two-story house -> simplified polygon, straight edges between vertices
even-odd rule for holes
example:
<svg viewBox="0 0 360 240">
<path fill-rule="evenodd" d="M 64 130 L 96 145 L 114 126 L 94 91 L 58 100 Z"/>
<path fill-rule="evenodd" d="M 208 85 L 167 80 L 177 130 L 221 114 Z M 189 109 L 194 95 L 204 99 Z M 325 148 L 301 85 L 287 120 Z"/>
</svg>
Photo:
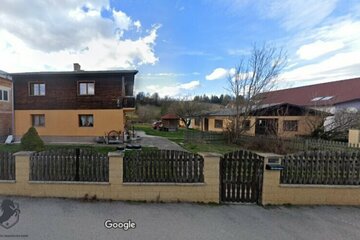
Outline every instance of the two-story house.
<svg viewBox="0 0 360 240">
<path fill-rule="evenodd" d="M 32 126 L 36 128 L 40 136 L 46 141 L 62 141 L 66 142 L 93 141 L 96 136 L 103 136 L 110 131 L 114 130 L 123 132 L 126 121 L 126 113 L 135 110 L 135 101 L 133 94 L 134 78 L 137 72 L 136 70 L 87 71 L 80 70 L 80 64 L 74 64 L 74 71 L 66 72 L 38 72 L 18 73 L 12 74 L 14 86 L 14 105 L 15 135 L 16 139 L 20 139 L 23 134 Z"/>
<path fill-rule="evenodd" d="M 12 133 L 12 115 L 13 111 L 12 98 L 12 83 L 11 76 L 8 74 L 2 71 L 0 71 L 0 142 L 3 142 L 6 138 L 6 137 Z"/>
</svg>

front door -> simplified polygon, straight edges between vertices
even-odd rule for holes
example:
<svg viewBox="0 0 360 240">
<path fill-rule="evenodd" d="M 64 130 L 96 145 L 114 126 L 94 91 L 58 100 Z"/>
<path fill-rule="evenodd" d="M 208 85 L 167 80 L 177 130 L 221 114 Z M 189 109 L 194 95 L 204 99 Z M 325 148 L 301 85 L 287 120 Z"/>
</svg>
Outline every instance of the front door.
<svg viewBox="0 0 360 240">
<path fill-rule="evenodd" d="M 209 122 L 208 118 L 205 118 L 204 121 L 204 130 L 207 131 L 209 130 Z"/>
</svg>

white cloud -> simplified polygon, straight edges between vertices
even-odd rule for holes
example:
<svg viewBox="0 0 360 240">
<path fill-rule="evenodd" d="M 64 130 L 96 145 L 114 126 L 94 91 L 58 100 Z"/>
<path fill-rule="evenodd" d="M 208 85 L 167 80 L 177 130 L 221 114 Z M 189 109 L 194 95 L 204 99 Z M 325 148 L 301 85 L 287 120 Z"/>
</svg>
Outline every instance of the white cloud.
<svg viewBox="0 0 360 240">
<path fill-rule="evenodd" d="M 141 27 L 142 26 L 140 21 L 138 20 L 133 23 L 136 28 L 137 31 L 140 31 Z"/>
<path fill-rule="evenodd" d="M 192 81 L 188 83 L 180 84 L 179 87 L 180 89 L 191 90 L 196 88 L 200 86 L 200 82 L 198 81 Z"/>
<path fill-rule="evenodd" d="M 284 74 L 280 77 L 286 81 L 297 82 L 297 83 L 309 81 L 322 81 L 324 82 L 334 80 L 338 80 L 360 76 L 360 63 L 358 59 L 360 52 L 349 52 L 345 53 L 340 53 L 333 56 L 323 61 L 317 63 L 311 64 L 306 65 L 284 73 Z"/>
<path fill-rule="evenodd" d="M 158 60 L 154 51 L 159 25 L 155 25 L 144 34 L 130 39 L 123 38 L 125 32 L 137 30 L 141 27 L 141 22 L 132 20 L 130 16 L 120 10 L 111 9 L 107 0 L 82 0 L 52 1 L 33 0 L 30 5 L 26 0 L 15 1 L 7 0 L 2 0 L 0 12 L 0 49 L 1 53 L 0 64 L 1 68 L 10 72 L 41 70 L 47 69 L 56 70 L 70 70 L 73 62 L 79 62 L 85 70 L 106 69 L 133 68 L 145 64 L 155 64 Z M 103 18 L 100 12 L 105 9 L 112 14 L 112 18 Z"/>
<path fill-rule="evenodd" d="M 235 68 L 226 69 L 224 68 L 217 68 L 213 70 L 213 72 L 208 75 L 205 76 L 206 80 L 212 81 L 215 80 L 228 78 L 229 76 L 233 76 L 235 73 Z"/>
<path fill-rule="evenodd" d="M 351 16 L 348 16 L 335 19 L 326 25 L 306 31 L 302 35 L 293 37 L 299 42 L 305 42 L 298 48 L 297 52 L 299 59 L 294 60 L 297 64 L 284 73 L 281 78 L 286 82 L 295 82 L 299 85 L 303 82 L 310 83 L 314 83 L 345 79 L 360 76 L 360 63 L 359 59 L 360 53 L 360 20 Z M 317 61 L 308 61 L 317 58 Z M 326 54 L 326 57 L 320 57 Z"/>
<path fill-rule="evenodd" d="M 115 20 L 116 26 L 121 29 L 124 30 L 128 30 L 131 24 L 133 24 L 133 23 L 130 17 L 128 16 L 123 12 L 119 10 L 113 10 L 113 16 Z"/>
<path fill-rule="evenodd" d="M 205 76 L 206 80 L 211 80 L 209 81 L 216 80 L 226 78 L 228 76 L 229 70 L 228 70 L 224 68 L 217 68 L 213 70 L 213 72 L 208 75 Z"/>
<path fill-rule="evenodd" d="M 169 96 L 174 97 L 187 96 L 189 92 L 189 90 L 197 89 L 200 85 L 200 81 L 196 80 L 195 80 L 190 82 L 179 84 L 181 83 L 166 86 L 162 85 L 150 85 L 146 87 L 147 91 L 151 93 L 155 93 L 156 92 L 162 97 Z"/>
<path fill-rule="evenodd" d="M 289 0 L 265 0 L 260 2 L 261 13 L 265 16 L 272 18 L 278 19 L 283 27 L 288 30 L 297 29 L 297 30 L 312 27 L 319 23 L 323 20 L 333 12 L 336 6 L 337 0 L 319 0 L 315 1 L 311 0 L 303 0 L 299 1 Z"/>
<path fill-rule="evenodd" d="M 344 46 L 343 42 L 339 41 L 331 41 L 327 42 L 320 40 L 315 41 L 315 42 L 301 46 L 296 53 L 301 59 L 310 60 L 318 57 L 330 52 L 343 48 Z"/>
</svg>

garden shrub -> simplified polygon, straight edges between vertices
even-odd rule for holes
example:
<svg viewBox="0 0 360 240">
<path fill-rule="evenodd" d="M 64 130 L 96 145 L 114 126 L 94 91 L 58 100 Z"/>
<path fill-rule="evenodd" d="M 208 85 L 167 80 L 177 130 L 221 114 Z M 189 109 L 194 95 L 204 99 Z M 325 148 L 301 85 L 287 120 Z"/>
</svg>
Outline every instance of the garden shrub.
<svg viewBox="0 0 360 240">
<path fill-rule="evenodd" d="M 37 130 L 33 127 L 30 127 L 29 129 L 24 135 L 21 139 L 21 146 L 23 150 L 30 151 L 43 151 L 44 149 L 44 143 L 43 141 L 38 134 Z"/>
</svg>

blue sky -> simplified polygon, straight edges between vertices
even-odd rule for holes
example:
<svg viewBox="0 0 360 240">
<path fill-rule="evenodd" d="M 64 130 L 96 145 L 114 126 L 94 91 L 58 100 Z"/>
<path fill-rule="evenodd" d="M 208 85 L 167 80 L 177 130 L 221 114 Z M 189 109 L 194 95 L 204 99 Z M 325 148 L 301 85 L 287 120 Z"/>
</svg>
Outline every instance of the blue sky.
<svg viewBox="0 0 360 240">
<path fill-rule="evenodd" d="M 355 0 L 260 0 L 256 1 L 242 0 L 114 0 L 77 0 L 53 1 L 33 0 L 30 5 L 27 0 L 1 0 L 0 16 L 0 69 L 9 72 L 72 70 L 72 62 L 79 62 L 84 70 L 129 69 L 139 69 L 136 81 L 136 91 L 157 92 L 162 96 L 186 96 L 198 94 L 216 94 L 227 93 L 227 73 L 243 58 L 247 58 L 254 42 L 260 44 L 266 42 L 284 48 L 288 54 L 288 65 L 278 81 L 277 88 L 283 88 L 337 80 L 360 76 L 360 2 Z"/>
</svg>

